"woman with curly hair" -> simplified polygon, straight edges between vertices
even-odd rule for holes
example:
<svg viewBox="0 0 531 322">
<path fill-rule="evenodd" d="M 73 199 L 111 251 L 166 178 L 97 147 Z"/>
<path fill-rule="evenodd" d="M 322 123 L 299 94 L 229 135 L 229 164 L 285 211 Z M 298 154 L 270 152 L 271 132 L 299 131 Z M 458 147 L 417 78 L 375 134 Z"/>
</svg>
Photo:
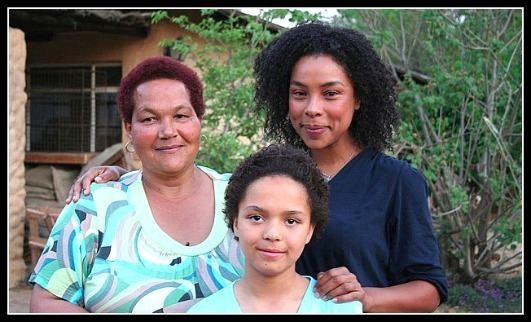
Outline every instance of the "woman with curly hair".
<svg viewBox="0 0 531 322">
<path fill-rule="evenodd" d="M 398 131 L 399 113 L 396 106 L 395 81 L 365 36 L 351 29 L 339 28 L 317 23 L 308 23 L 293 28 L 276 37 L 261 53 L 255 62 L 256 94 L 256 107 L 266 115 L 265 132 L 269 138 L 304 148 L 315 161 L 330 187 L 329 210 L 329 221 L 320 239 L 312 241 L 304 250 L 297 264 L 297 272 L 317 279 L 316 293 L 323 298 L 340 302 L 361 300 L 365 312 L 431 312 L 447 299 L 447 281 L 440 260 L 429 209 L 427 184 L 421 173 L 404 161 L 398 160 L 383 152 L 390 147 L 393 134 Z M 111 167 L 100 167 L 92 170 L 74 184 L 69 199 L 78 197 L 82 187 L 87 189 L 91 180 L 103 181 L 117 178 L 121 170 Z"/>
<path fill-rule="evenodd" d="M 311 23 L 290 29 L 272 41 L 261 53 L 255 62 L 256 94 L 255 98 L 257 107 L 266 113 L 265 131 L 271 138 L 307 149 L 330 186 L 329 221 L 321 238 L 313 241 L 306 247 L 297 265 L 298 273 L 318 277 L 317 292 L 325 297 L 346 300 L 358 299 L 362 302 L 365 312 L 433 312 L 447 297 L 447 284 L 432 226 L 427 199 L 427 186 L 422 175 L 408 164 L 383 153 L 390 146 L 393 133 L 398 128 L 399 114 L 395 104 L 394 81 L 365 36 L 351 29 L 335 28 L 323 24 Z"/>
<path fill-rule="evenodd" d="M 225 212 L 227 224 L 237 238 L 241 249 L 245 257 L 245 272 L 242 278 L 194 305 L 188 312 L 199 313 L 362 313 L 360 301 L 337 303 L 317 298 L 312 293 L 316 282 L 313 277 L 300 275 L 296 272 L 295 265 L 306 244 L 317 236 L 324 227 L 327 219 L 328 187 L 315 163 L 306 152 L 288 145 L 273 144 L 258 151 L 241 162 L 230 178 L 225 195 Z"/>
</svg>

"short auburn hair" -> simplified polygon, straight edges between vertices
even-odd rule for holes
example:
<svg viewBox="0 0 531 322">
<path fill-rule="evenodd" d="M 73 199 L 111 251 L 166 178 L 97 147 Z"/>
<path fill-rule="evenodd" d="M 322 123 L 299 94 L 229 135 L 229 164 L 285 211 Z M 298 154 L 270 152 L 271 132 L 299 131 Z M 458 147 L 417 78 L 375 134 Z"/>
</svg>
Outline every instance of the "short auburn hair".
<svg viewBox="0 0 531 322">
<path fill-rule="evenodd" d="M 159 56 L 146 59 L 134 67 L 121 81 L 117 96 L 117 105 L 123 121 L 131 124 L 134 107 L 134 94 L 138 86 L 143 83 L 153 80 L 160 79 L 171 79 L 181 81 L 185 86 L 189 93 L 192 106 L 200 120 L 203 116 L 205 111 L 203 96 L 203 85 L 196 72 L 186 65 L 173 58 L 164 56 Z"/>
</svg>

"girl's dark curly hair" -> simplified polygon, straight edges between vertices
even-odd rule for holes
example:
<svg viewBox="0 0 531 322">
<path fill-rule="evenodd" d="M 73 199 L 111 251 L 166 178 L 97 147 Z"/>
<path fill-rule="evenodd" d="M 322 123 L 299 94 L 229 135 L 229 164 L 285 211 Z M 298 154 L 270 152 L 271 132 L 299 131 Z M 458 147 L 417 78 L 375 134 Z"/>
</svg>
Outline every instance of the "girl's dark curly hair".
<svg viewBox="0 0 531 322">
<path fill-rule="evenodd" d="M 256 92 L 255 101 L 258 110 L 266 113 L 265 134 L 275 139 L 305 148 L 304 144 L 293 128 L 288 117 L 288 97 L 292 68 L 302 56 L 325 54 L 331 56 L 343 69 L 352 82 L 357 98 L 360 102 L 360 108 L 355 114 L 348 130 L 356 142 L 364 147 L 369 146 L 381 151 L 391 146 L 393 132 L 398 130 L 399 113 L 396 107 L 396 94 L 394 90 L 395 80 L 386 68 L 366 37 L 359 32 L 350 29 L 334 27 L 321 23 L 308 23 L 293 28 L 283 33 L 272 41 L 260 54 L 255 61 L 254 70 L 256 82 L 255 87 Z"/>
<path fill-rule="evenodd" d="M 123 121 L 131 124 L 134 107 L 134 93 L 139 85 L 148 81 L 159 79 L 172 79 L 180 81 L 184 84 L 189 93 L 191 104 L 200 120 L 205 113 L 205 108 L 203 98 L 203 85 L 196 72 L 186 65 L 171 57 L 160 56 L 146 59 L 134 67 L 121 81 L 117 96 L 117 103 L 119 111 Z"/>
<path fill-rule="evenodd" d="M 308 153 L 302 150 L 286 144 L 273 144 L 259 150 L 242 161 L 235 170 L 230 178 L 225 194 L 225 206 L 224 211 L 226 221 L 230 229 L 233 229 L 233 225 L 238 215 L 239 204 L 245 197 L 246 192 L 249 185 L 261 178 L 269 176 L 286 176 L 303 185 L 308 195 L 308 201 L 311 211 L 311 223 L 315 225 L 314 233 L 312 239 L 322 231 L 327 222 L 328 210 L 328 187 L 315 163 Z M 276 189 L 274 186 L 270 189 Z"/>
</svg>

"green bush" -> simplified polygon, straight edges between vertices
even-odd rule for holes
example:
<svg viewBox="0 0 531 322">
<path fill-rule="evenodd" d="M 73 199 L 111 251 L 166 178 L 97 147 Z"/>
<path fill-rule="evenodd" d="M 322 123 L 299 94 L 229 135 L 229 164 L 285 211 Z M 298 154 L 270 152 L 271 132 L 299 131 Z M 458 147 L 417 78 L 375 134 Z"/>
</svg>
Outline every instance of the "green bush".
<svg viewBox="0 0 531 322">
<path fill-rule="evenodd" d="M 443 265 L 449 278 L 455 282 L 472 284 L 479 279 L 489 279 L 501 273 L 508 274 L 520 269 L 522 264 L 521 239 L 523 210 L 522 187 L 522 136 L 523 130 L 522 85 L 523 11 L 516 9 L 433 9 L 411 10 L 398 9 L 374 10 L 342 9 L 335 20 L 337 24 L 364 32 L 398 79 L 398 100 L 402 121 L 394 151 L 397 157 L 408 160 L 424 174 L 429 185 L 433 221 L 441 251 Z"/>
</svg>

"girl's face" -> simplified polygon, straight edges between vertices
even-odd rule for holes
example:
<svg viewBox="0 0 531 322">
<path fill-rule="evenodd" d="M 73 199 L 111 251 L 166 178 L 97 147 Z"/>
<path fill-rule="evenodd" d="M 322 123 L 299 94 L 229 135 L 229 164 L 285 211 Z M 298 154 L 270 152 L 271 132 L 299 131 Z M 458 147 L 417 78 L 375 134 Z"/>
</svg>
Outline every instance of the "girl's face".
<svg viewBox="0 0 531 322">
<path fill-rule="evenodd" d="M 317 150 L 331 147 L 352 141 L 348 129 L 353 119 L 355 110 L 359 109 L 359 103 L 355 96 L 353 84 L 342 67 L 329 54 L 303 56 L 294 66 L 292 71 L 289 90 L 289 117 L 292 125 L 307 147 L 311 150 Z"/>
<path fill-rule="evenodd" d="M 140 84 L 136 89 L 134 96 L 135 106 L 133 111 L 131 124 L 125 124 L 127 132 L 145 171 L 150 171 L 160 174 L 174 175 L 192 165 L 199 149 L 201 124 L 190 101 L 189 93 L 184 84 L 180 81 L 169 79 L 156 79 Z"/>
<path fill-rule="evenodd" d="M 233 224 L 234 233 L 239 239 L 239 244 L 245 256 L 246 274 L 256 274 L 269 277 L 278 276 L 284 273 L 295 274 L 295 263 L 300 256 L 305 246 L 310 241 L 315 227 L 311 222 L 311 209 L 309 203 L 309 197 L 303 185 L 287 176 L 279 175 L 262 177 L 253 182 L 247 187 L 244 199 L 239 203 L 238 216 Z"/>
</svg>

